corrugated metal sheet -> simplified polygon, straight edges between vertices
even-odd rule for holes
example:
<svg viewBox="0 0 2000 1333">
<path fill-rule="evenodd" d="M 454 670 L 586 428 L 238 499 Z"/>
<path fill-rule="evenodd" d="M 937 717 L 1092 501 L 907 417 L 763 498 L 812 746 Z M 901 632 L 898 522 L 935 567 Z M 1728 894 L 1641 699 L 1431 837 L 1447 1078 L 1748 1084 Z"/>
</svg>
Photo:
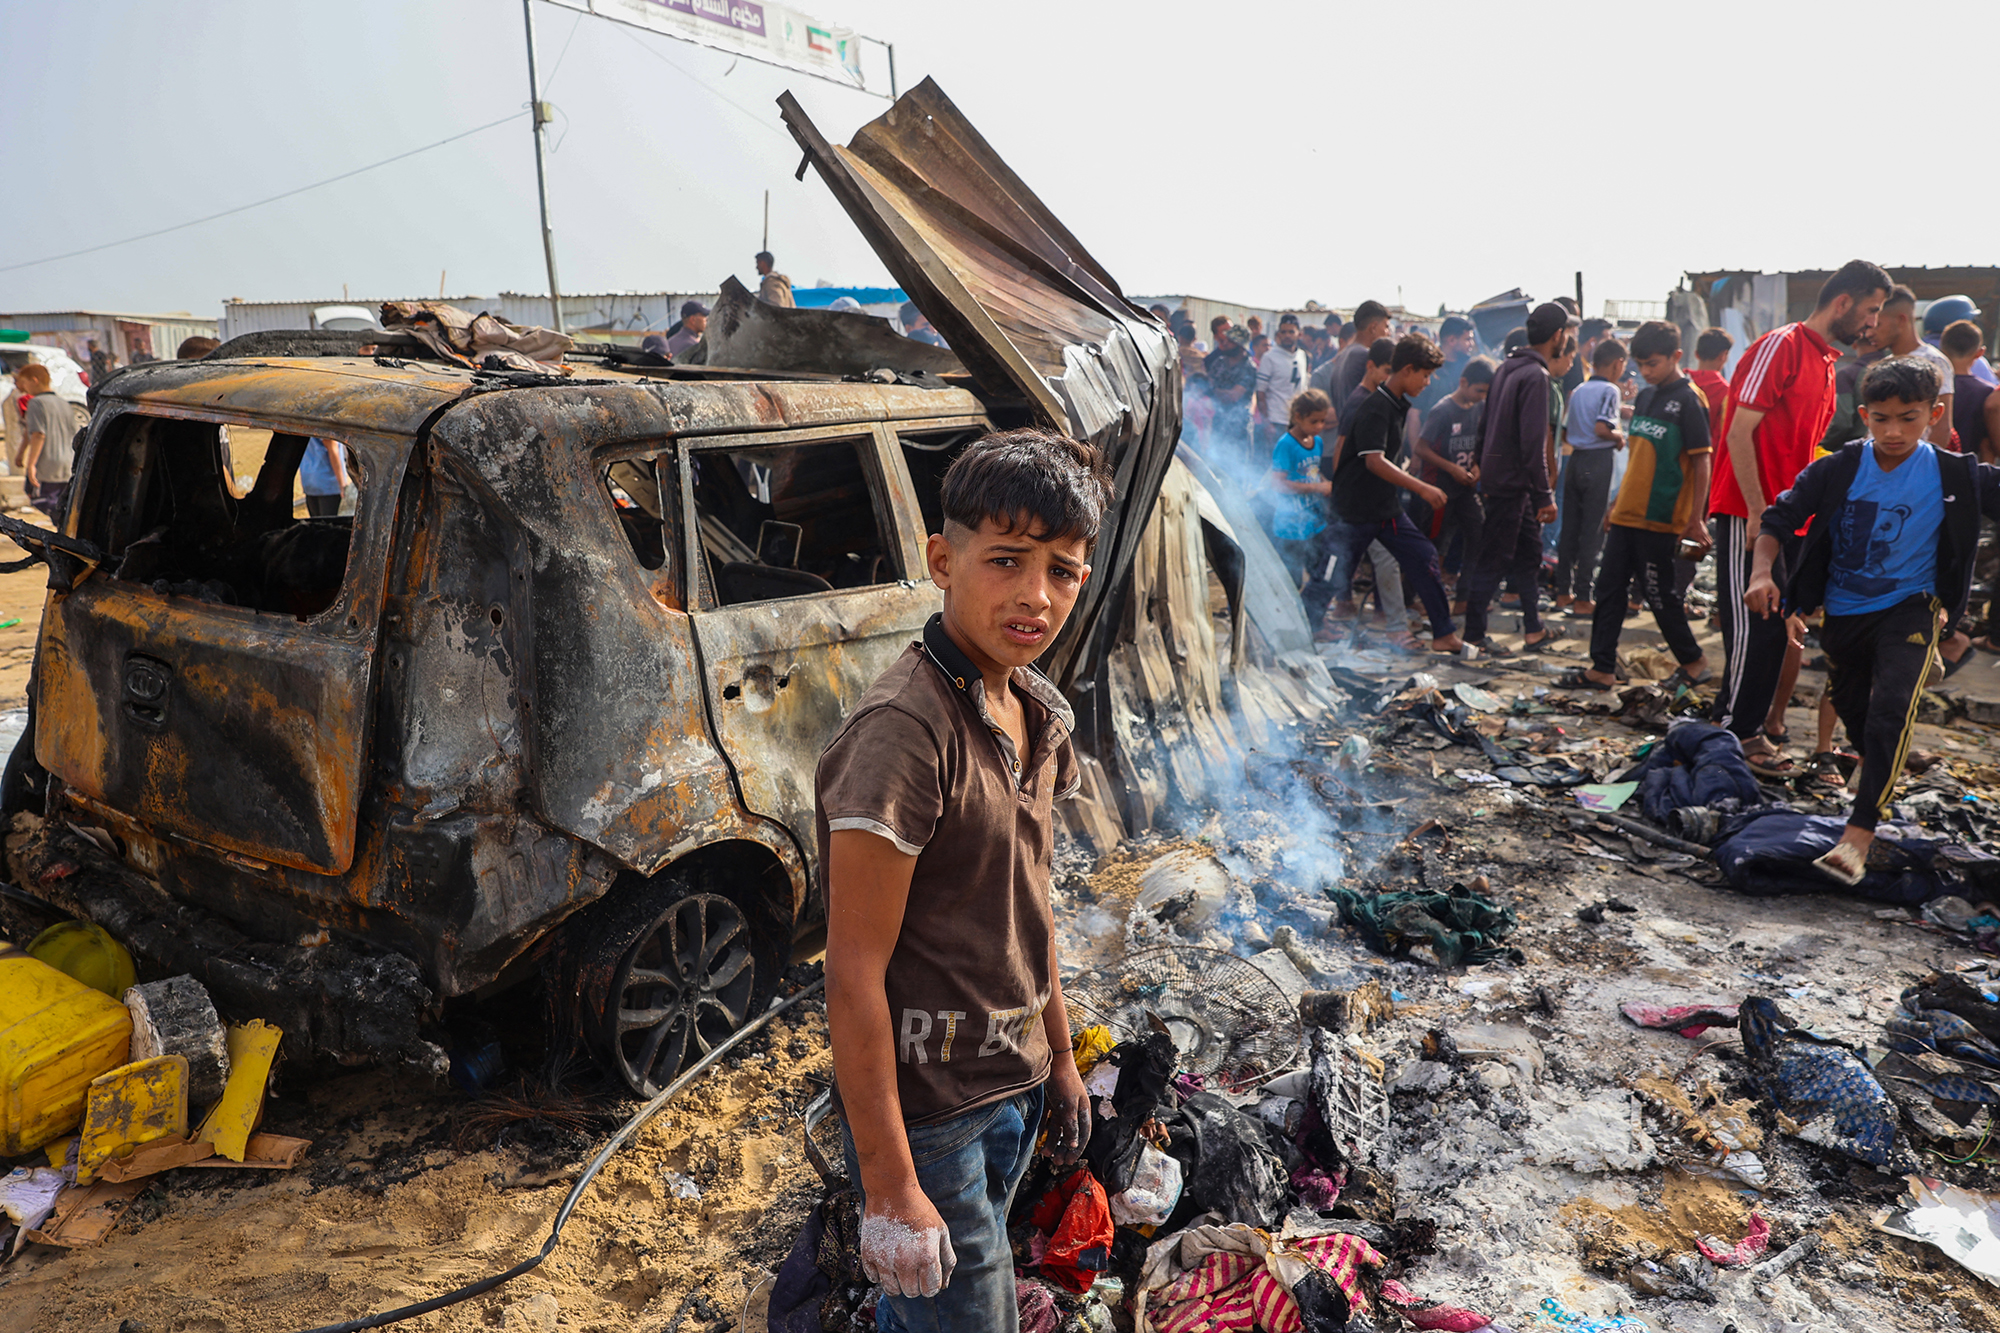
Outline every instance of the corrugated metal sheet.
<svg viewBox="0 0 2000 1333">
<path fill-rule="evenodd" d="M 88 342 L 95 338 L 100 348 L 114 357 L 118 365 L 130 364 L 134 350 L 119 324 L 136 325 L 146 329 L 150 353 L 157 358 L 171 358 L 182 340 L 191 336 L 216 336 L 217 322 L 182 312 L 155 314 L 94 311 L 0 313 L 0 327 L 27 331 L 34 342 L 61 346 L 85 368 L 89 368 Z"/>
</svg>

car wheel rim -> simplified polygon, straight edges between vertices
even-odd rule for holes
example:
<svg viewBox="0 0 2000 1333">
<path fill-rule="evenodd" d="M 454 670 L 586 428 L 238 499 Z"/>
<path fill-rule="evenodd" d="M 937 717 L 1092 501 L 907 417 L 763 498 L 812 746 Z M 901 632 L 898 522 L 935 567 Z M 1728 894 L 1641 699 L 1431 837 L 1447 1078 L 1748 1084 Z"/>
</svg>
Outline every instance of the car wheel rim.
<svg viewBox="0 0 2000 1333">
<path fill-rule="evenodd" d="M 686 897 L 673 904 L 633 946 L 620 966 L 612 992 L 612 1045 L 621 1075 L 634 1091 L 650 1098 L 686 1065 L 719 1045 L 748 1018 L 756 979 L 749 929 L 738 906 L 727 899 L 706 894 Z"/>
</svg>

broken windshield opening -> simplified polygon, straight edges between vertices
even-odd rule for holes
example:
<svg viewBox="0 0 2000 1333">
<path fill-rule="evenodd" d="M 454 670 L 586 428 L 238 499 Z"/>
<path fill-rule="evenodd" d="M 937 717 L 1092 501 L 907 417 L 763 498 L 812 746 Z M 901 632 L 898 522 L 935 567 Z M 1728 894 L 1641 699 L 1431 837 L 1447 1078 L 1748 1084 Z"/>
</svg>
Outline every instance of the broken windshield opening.
<svg viewBox="0 0 2000 1333">
<path fill-rule="evenodd" d="M 943 529 L 941 493 L 944 474 L 966 445 L 990 433 L 990 427 L 983 422 L 974 427 L 937 430 L 899 432 L 899 439 L 906 464 L 921 511 L 925 535 L 941 533 Z"/>
<path fill-rule="evenodd" d="M 699 597 L 704 608 L 870 586 L 904 577 L 887 539 L 879 495 L 863 464 L 860 440 L 831 440 L 792 445 L 707 449 L 692 454 L 694 515 L 700 539 Z"/>
<path fill-rule="evenodd" d="M 113 580 L 145 586 L 158 593 L 311 620 L 333 605 L 345 581 L 354 521 L 341 493 L 341 480 L 357 488 L 365 483 L 365 464 L 358 450 L 301 435 L 221 427 L 214 423 L 133 415 L 117 424 L 103 444 L 109 463 L 92 470 L 101 479 L 82 505 L 79 532 L 107 550 L 106 572 Z"/>
</svg>

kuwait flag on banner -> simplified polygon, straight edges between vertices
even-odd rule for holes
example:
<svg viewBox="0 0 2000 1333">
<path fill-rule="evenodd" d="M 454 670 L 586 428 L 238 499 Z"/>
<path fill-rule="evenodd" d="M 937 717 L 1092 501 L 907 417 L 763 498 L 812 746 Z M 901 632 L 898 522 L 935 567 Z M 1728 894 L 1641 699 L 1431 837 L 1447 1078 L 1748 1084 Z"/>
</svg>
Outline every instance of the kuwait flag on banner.
<svg viewBox="0 0 2000 1333">
<path fill-rule="evenodd" d="M 807 29 L 809 49 L 816 53 L 827 55 L 837 54 L 833 36 L 829 31 L 808 25 Z"/>
</svg>

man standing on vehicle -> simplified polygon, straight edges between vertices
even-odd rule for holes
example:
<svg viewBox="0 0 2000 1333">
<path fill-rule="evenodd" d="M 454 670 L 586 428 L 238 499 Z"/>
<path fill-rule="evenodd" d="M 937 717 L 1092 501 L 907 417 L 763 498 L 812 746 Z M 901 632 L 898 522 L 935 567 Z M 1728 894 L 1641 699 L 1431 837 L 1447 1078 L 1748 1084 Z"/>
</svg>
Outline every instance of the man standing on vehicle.
<svg viewBox="0 0 2000 1333">
<path fill-rule="evenodd" d="M 53 519 L 59 518 L 71 477 L 73 439 L 78 429 L 70 405 L 53 391 L 51 378 L 46 367 L 32 360 L 15 373 L 16 388 L 29 397 L 24 415 L 22 455 L 27 494 L 32 505 Z"/>
<path fill-rule="evenodd" d="M 756 271 L 760 278 L 757 297 L 765 303 L 780 307 L 791 308 L 796 306 L 792 283 L 788 276 L 775 272 L 773 255 L 767 251 L 760 251 L 754 257 Z"/>
<path fill-rule="evenodd" d="M 817 834 L 827 885 L 826 1001 L 847 1172 L 863 1195 L 858 1249 L 864 1274 L 885 1289 L 876 1324 L 885 1330 L 1015 1330 L 1019 1313 L 1006 1216 L 1042 1132 L 1056 1163 L 1075 1162 L 1090 1137 L 1089 1102 L 1072 1055 L 1049 897 L 1056 801 L 1079 785 L 1069 704 L 1032 664 L 1059 634 L 1091 572 L 1088 561 L 1113 489 L 1097 449 L 1030 428 L 975 441 L 949 467 L 942 484 L 943 531 L 927 539 L 928 569 L 944 600 L 921 638 L 870 686 L 822 756 L 816 776 Z"/>
<path fill-rule="evenodd" d="M 1782 754 L 1783 732 L 1771 733 L 1767 722 L 1783 676 L 1795 679 L 1804 627 L 1767 613 L 1747 614 L 1745 599 L 1761 515 L 1810 462 L 1835 408 L 1835 369 L 1841 355 L 1833 343 L 1854 343 L 1870 335 L 1894 285 L 1882 267 L 1857 258 L 1836 271 L 1820 289 L 1814 314 L 1804 321 L 1780 326 L 1756 340 L 1741 356 L 1732 379 L 1722 447 L 1717 450 L 1709 506 L 1715 549 L 1725 669 L 1713 720 L 1745 741 L 1746 759 L 1765 777 L 1789 777 L 1792 762 Z M 1781 545 L 1772 577 L 1782 584 L 1793 534 L 1772 534 Z"/>
</svg>

